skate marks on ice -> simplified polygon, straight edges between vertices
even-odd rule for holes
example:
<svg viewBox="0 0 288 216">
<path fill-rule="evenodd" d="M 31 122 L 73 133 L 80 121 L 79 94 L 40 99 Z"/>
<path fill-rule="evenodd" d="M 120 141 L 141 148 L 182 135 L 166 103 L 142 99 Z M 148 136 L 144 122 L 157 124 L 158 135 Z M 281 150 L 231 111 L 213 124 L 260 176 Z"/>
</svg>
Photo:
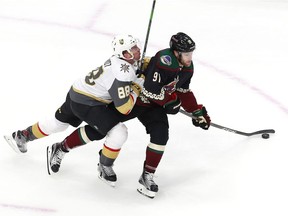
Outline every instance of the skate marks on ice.
<svg viewBox="0 0 288 216">
<path fill-rule="evenodd" d="M 46 208 L 30 206 L 22 205 L 7 203 L 0 203 L 0 208 L 7 209 L 18 210 L 25 212 L 23 211 L 32 213 L 33 212 L 38 214 L 51 213 L 55 213 L 58 211 L 55 209 Z"/>
</svg>

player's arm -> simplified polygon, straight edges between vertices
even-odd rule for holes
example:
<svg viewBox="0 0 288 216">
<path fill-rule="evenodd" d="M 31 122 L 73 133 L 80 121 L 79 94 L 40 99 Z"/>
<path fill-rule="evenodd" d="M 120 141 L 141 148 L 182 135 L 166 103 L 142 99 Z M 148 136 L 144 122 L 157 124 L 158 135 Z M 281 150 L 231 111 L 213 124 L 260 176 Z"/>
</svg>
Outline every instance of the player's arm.
<svg viewBox="0 0 288 216">
<path fill-rule="evenodd" d="M 139 78 L 134 81 L 135 82 L 129 81 L 131 82 L 124 81 L 120 81 L 116 79 L 115 79 L 113 84 L 109 90 L 109 92 L 111 96 L 114 103 L 116 109 L 121 113 L 125 115 L 129 114 L 133 108 L 135 104 L 137 97 L 140 95 L 142 88 L 144 80 L 143 78 Z"/>
<path fill-rule="evenodd" d="M 206 130 L 209 128 L 211 120 L 206 109 L 202 104 L 198 104 L 196 99 L 193 93 L 190 89 L 177 89 L 177 94 L 181 101 L 181 106 L 188 112 L 192 113 L 195 118 L 192 119 L 193 126 L 200 127 L 205 130 Z"/>
</svg>

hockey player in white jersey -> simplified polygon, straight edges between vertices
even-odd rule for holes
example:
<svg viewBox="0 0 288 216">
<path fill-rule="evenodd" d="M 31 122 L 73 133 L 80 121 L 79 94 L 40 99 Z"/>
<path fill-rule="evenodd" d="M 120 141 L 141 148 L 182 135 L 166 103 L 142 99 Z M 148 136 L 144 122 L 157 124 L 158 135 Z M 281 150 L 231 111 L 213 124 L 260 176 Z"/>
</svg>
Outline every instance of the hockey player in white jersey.
<svg viewBox="0 0 288 216">
<path fill-rule="evenodd" d="M 136 72 L 141 55 L 137 39 L 130 35 L 120 35 L 115 37 L 112 42 L 113 54 L 105 63 L 94 70 L 84 77 L 75 81 L 67 95 L 66 100 L 60 108 L 56 111 L 55 116 L 44 121 L 40 121 L 24 130 L 19 130 L 12 133 L 12 136 L 5 136 L 6 141 L 17 151 L 23 153 L 27 152 L 27 143 L 36 139 L 44 137 L 57 132 L 63 131 L 70 125 L 77 127 L 84 121 L 91 126 L 86 130 L 81 130 L 83 139 L 87 142 L 91 140 L 99 140 L 106 137 L 105 143 L 106 149 L 101 155 L 98 167 L 99 171 L 99 177 L 103 178 L 113 185 L 116 180 L 116 175 L 112 169 L 113 161 L 104 155 L 117 155 L 127 138 L 127 129 L 125 125 L 119 121 L 119 114 L 126 115 L 131 112 L 143 86 L 144 78 L 137 77 Z M 72 146 L 66 146 L 65 141 L 55 144 L 47 148 L 48 172 L 58 172 L 61 161 L 66 153 L 74 147 Z M 108 104 L 113 104 L 117 110 L 109 108 Z"/>
</svg>

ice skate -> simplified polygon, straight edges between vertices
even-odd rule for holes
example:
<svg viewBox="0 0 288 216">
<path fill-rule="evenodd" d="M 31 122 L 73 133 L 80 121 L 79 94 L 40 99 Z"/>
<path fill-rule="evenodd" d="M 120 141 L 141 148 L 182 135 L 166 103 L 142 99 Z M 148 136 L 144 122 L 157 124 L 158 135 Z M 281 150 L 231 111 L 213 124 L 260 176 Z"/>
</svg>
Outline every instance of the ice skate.
<svg viewBox="0 0 288 216">
<path fill-rule="evenodd" d="M 154 181 L 153 179 L 154 175 L 155 174 L 144 171 L 140 177 L 139 182 L 139 186 L 137 190 L 141 194 L 153 199 L 158 191 L 158 186 Z"/>
<path fill-rule="evenodd" d="M 18 130 L 17 132 L 13 132 L 12 135 L 13 136 L 4 135 L 4 138 L 6 141 L 15 152 L 20 153 L 26 153 L 27 151 L 27 144 L 29 141 L 28 135 L 28 131 L 24 130 L 22 131 Z"/>
<path fill-rule="evenodd" d="M 61 163 L 62 159 L 63 159 L 66 152 L 64 152 L 61 148 L 61 143 L 56 143 L 51 146 L 48 146 L 47 149 L 47 167 L 48 173 L 50 176 L 52 172 L 57 173 L 59 170 Z"/>
<path fill-rule="evenodd" d="M 103 181 L 109 185 L 113 187 L 115 187 L 116 181 L 117 181 L 117 177 L 112 167 L 113 166 L 104 166 L 103 164 L 99 163 L 98 164 L 98 177 Z"/>
</svg>

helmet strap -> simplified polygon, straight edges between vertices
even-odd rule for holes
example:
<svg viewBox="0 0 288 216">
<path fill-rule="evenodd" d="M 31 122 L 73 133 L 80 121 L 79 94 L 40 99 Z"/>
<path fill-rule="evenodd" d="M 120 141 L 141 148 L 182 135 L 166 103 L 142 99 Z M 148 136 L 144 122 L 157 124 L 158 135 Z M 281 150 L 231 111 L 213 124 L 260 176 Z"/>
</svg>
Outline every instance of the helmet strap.
<svg viewBox="0 0 288 216">
<path fill-rule="evenodd" d="M 124 57 L 124 53 L 123 55 L 123 58 L 126 60 L 133 60 L 134 59 L 134 55 L 130 50 L 126 50 L 126 52 L 130 54 L 132 56 L 129 58 Z"/>
</svg>

